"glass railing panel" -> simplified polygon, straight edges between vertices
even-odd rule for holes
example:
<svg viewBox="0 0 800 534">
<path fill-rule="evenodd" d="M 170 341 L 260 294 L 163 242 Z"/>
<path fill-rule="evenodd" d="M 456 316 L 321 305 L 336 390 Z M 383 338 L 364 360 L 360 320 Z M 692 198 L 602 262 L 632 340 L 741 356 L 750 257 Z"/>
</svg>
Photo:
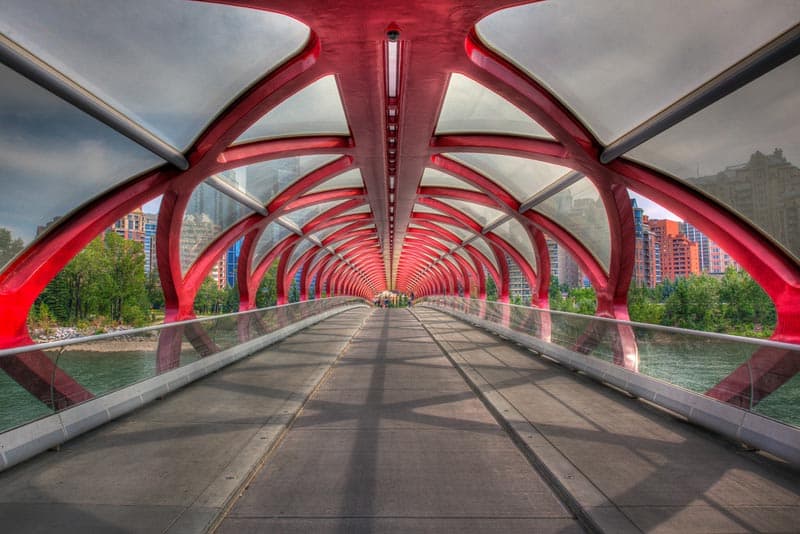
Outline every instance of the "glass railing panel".
<svg viewBox="0 0 800 534">
<path fill-rule="evenodd" d="M 76 344 L 66 346 L 63 351 L 57 349 L 46 351 L 58 368 L 74 379 L 94 396 L 99 396 L 157 375 L 157 356 L 160 331 L 151 331 L 139 334 Z"/>
<path fill-rule="evenodd" d="M 28 423 L 80 402 L 113 392 L 263 336 L 328 310 L 363 301 L 352 297 L 335 297 L 250 311 L 84 338 L 78 340 L 51 343 L 0 352 L 0 389 L 0 432 Z M 38 372 L 25 372 L 26 367 L 19 364 L 23 359 L 31 362 Z"/>
<path fill-rule="evenodd" d="M 634 327 L 639 354 L 639 372 L 646 375 L 666 381 L 698 393 L 705 393 L 750 358 L 757 347 L 739 342 L 727 342 L 723 340 L 676 332 L 656 331 L 643 327 Z"/>
<path fill-rule="evenodd" d="M 542 340 L 561 348 L 622 367 L 632 372 L 647 376 L 696 393 L 708 396 L 800 428 L 800 377 L 793 362 L 800 360 L 800 346 L 726 335 L 606 319 L 583 315 L 455 297 L 430 297 L 422 302 L 470 315 Z"/>
<path fill-rule="evenodd" d="M 800 373 L 795 375 L 767 397 L 761 400 L 758 404 L 753 407 L 752 411 L 759 414 L 800 427 Z M 800 359 L 800 354 L 796 355 Z"/>
<path fill-rule="evenodd" d="M 0 372 L 0 433 L 23 424 L 54 413 L 53 409 L 38 399 L 25 387 L 3 372 Z"/>
</svg>

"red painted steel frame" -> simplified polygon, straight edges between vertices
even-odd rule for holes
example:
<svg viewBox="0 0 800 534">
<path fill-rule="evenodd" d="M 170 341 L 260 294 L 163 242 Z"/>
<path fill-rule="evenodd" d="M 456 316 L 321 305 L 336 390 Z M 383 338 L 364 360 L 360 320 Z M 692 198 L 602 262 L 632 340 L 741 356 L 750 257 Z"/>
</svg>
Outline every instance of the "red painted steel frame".
<svg viewBox="0 0 800 534">
<path fill-rule="evenodd" d="M 131 210 L 163 193 L 157 240 L 159 269 L 165 296 L 168 321 L 191 317 L 195 293 L 214 263 L 231 244 L 245 235 L 239 266 L 240 309 L 253 308 L 258 284 L 273 261 L 280 260 L 278 298 L 285 300 L 290 278 L 303 266 L 302 296 L 316 275 L 315 293 L 369 292 L 395 288 L 423 295 L 457 290 L 458 282 L 485 298 L 484 268 L 496 280 L 500 300 L 508 300 L 508 274 L 503 255 L 508 254 L 520 265 L 534 291 L 533 305 L 546 308 L 550 273 L 543 232 L 553 237 L 573 255 L 596 289 L 599 315 L 627 319 L 627 294 L 633 266 L 634 241 L 629 189 L 648 197 L 687 220 L 721 246 L 756 279 L 776 305 L 778 324 L 773 339 L 800 343 L 800 267 L 784 251 L 728 209 L 674 178 L 623 160 L 604 165 L 597 159 L 602 147 L 571 112 L 538 83 L 480 42 L 473 25 L 488 13 L 519 3 L 513 0 L 437 1 L 410 0 L 394 6 L 377 0 L 340 2 L 333 18 L 328 0 L 219 0 L 223 3 L 286 13 L 309 25 L 313 32 L 302 51 L 256 83 L 221 113 L 186 154 L 191 168 L 183 172 L 165 168 L 122 184 L 61 221 L 0 273 L 0 346 L 7 347 L 31 343 L 25 322 L 31 306 L 46 285 L 89 241 Z M 444 157 L 440 153 L 462 151 L 515 155 L 566 166 L 584 173 L 597 188 L 605 208 L 611 241 L 610 263 L 605 269 L 580 240 L 554 221 L 534 211 L 518 214 L 519 204 L 501 185 Z M 185 208 L 194 189 L 208 176 L 240 166 L 267 160 L 309 154 L 342 154 L 340 158 L 300 179 L 266 206 L 270 215 L 246 217 L 218 236 L 183 274 L 180 255 L 180 234 Z M 453 135 L 432 137 L 451 72 L 463 73 L 515 105 L 551 133 L 556 141 L 497 135 Z M 350 136 L 310 136 L 231 144 L 258 119 L 316 80 L 335 73 L 351 132 Z M 432 235 L 408 228 L 415 219 L 447 241 L 459 242 L 438 224 L 452 224 L 479 234 L 483 228 L 470 218 L 431 197 L 454 198 L 497 208 L 523 223 L 538 259 L 538 274 L 513 247 L 493 233 L 483 236 L 496 257 L 494 263 L 469 244 L 465 248 L 471 263 L 456 255 L 435 265 L 426 250 L 444 251 Z M 275 245 L 254 269 L 250 266 L 259 235 L 280 215 L 309 204 L 350 198 L 302 228 L 306 234 L 332 226 L 336 217 L 368 201 L 372 214 L 340 218 L 348 224 L 336 249 L 350 264 L 333 255 L 309 266 L 316 250 L 287 265 L 299 238 L 293 234 Z M 761 351 L 709 393 L 726 401 L 743 402 L 752 377 L 755 400 L 767 395 L 800 370 L 799 360 L 781 351 Z M 89 394 L 38 352 L 2 360 L 5 370 L 42 399 L 53 376 L 63 406 L 87 398 Z M 401 76 L 398 99 L 387 99 L 383 81 L 385 31 L 391 24 L 401 35 Z M 425 167 L 439 167 L 478 188 L 479 193 L 418 186 Z M 366 186 L 308 195 L 311 189 L 340 172 L 359 167 Z M 397 110 L 395 143 L 387 141 L 388 105 Z M 632 336 L 620 331 L 621 349 L 627 359 L 636 348 Z M 412 213 L 416 203 L 436 208 L 442 215 Z M 396 174 L 395 188 L 390 191 L 387 172 Z M 361 222 L 374 222 L 376 229 L 364 231 Z M 385 150 L 395 145 L 397 162 Z M 394 220 L 389 220 L 391 194 Z"/>
</svg>

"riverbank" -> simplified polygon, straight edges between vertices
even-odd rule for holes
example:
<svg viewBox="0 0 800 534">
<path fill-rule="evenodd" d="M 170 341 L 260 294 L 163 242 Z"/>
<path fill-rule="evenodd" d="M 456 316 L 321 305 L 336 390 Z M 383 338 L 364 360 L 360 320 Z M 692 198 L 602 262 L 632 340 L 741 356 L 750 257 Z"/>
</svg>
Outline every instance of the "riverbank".
<svg viewBox="0 0 800 534">
<path fill-rule="evenodd" d="M 79 328 L 75 326 L 58 326 L 50 328 L 35 328 L 31 329 L 31 338 L 38 343 L 51 342 L 84 337 L 106 333 L 123 332 L 121 331 L 129 330 L 134 327 L 126 325 L 122 325 L 99 328 L 93 325 L 83 328 Z"/>
</svg>

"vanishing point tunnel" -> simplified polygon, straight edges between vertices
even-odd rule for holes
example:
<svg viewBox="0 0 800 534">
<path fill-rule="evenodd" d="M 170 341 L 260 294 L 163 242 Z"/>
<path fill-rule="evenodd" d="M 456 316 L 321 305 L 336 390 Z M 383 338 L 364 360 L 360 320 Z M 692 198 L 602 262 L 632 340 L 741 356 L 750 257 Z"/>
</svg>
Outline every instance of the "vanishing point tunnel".
<svg viewBox="0 0 800 534">
<path fill-rule="evenodd" d="M 0 1 L 0 469 L 0 529 L 5 532 L 176 532 L 573 531 L 794 532 L 800 513 L 800 4 L 796 0 L 420 1 L 222 0 Z M 29 323 L 50 284 L 69 268 L 73 296 L 88 275 L 79 266 L 93 240 L 109 232 L 143 243 L 145 267 L 163 296 L 164 324 L 80 338 L 36 343 Z M 775 330 L 764 340 L 631 322 L 632 288 L 687 276 L 703 262 L 709 273 L 731 264 L 752 278 L 774 310 Z M 551 310 L 554 282 L 568 275 L 592 290 L 591 316 Z M 198 317 L 195 310 L 209 279 L 235 287 L 236 313 Z M 274 279 L 275 306 L 261 307 L 266 278 Z M 111 289 L 122 271 L 102 280 Z"/>
</svg>

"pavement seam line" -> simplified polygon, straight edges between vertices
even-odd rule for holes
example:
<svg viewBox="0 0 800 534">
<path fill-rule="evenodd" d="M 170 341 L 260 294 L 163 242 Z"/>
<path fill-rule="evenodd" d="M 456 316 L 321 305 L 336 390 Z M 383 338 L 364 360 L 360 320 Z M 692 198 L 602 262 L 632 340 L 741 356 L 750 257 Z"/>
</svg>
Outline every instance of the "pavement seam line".
<svg viewBox="0 0 800 534">
<path fill-rule="evenodd" d="M 361 332 L 367 320 L 372 315 L 373 309 L 362 318 L 361 322 L 344 343 L 334 359 L 320 378 L 303 399 L 299 407 L 279 432 L 268 445 L 267 449 L 261 457 L 253 466 L 251 470 L 221 508 L 214 520 L 210 522 L 205 531 L 214 534 L 227 517 L 232 509 L 258 474 L 278 449 L 297 419 L 302 413 L 306 403 L 328 379 L 333 369 L 344 353 L 348 351 L 354 338 Z M 285 405 L 291 401 L 292 395 L 289 396 L 281 407 L 281 411 Z M 264 426 L 270 423 L 268 421 Z"/>
<path fill-rule="evenodd" d="M 508 414 L 529 427 L 526 431 L 537 435 L 543 439 L 551 449 L 585 479 L 586 483 L 609 502 L 611 506 L 591 507 L 617 511 L 626 522 L 637 532 L 642 532 L 629 518 L 566 457 L 526 418 L 477 370 L 469 362 L 449 341 L 445 340 L 441 342 L 415 311 L 410 310 L 413 315 L 479 398 L 537 473 L 541 475 L 555 494 L 583 527 L 592 532 L 605 532 L 590 508 L 579 501 L 548 463 L 529 445 L 516 427 L 506 417 L 494 403 L 490 397 L 493 392 L 507 405 Z M 480 384 L 469 374 L 473 373 L 479 377 Z M 457 354 L 463 365 L 452 356 Z"/>
</svg>

